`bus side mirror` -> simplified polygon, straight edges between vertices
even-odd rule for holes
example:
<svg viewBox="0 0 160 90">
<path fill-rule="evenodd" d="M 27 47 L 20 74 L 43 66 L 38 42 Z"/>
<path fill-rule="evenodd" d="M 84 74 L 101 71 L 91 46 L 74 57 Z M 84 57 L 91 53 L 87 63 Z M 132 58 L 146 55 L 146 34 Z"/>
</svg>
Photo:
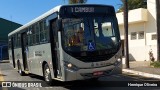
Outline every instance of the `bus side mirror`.
<svg viewBox="0 0 160 90">
<path fill-rule="evenodd" d="M 57 30 L 61 31 L 62 29 L 62 19 L 58 19 L 58 25 L 59 29 Z"/>
</svg>

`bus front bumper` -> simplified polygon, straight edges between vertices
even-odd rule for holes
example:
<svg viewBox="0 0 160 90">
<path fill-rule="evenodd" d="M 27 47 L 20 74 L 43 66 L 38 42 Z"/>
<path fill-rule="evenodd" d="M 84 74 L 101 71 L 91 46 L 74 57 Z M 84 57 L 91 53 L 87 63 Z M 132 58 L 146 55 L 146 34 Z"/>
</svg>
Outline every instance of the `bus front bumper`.
<svg viewBox="0 0 160 90">
<path fill-rule="evenodd" d="M 120 64 L 116 66 L 114 65 L 109 66 L 105 67 L 96 68 L 86 69 L 80 69 L 76 71 L 72 70 L 66 68 L 65 70 L 66 78 L 65 76 L 65 81 L 70 81 L 79 80 L 83 80 L 88 79 L 101 77 L 110 75 L 121 74 L 122 72 L 122 64 Z"/>
</svg>

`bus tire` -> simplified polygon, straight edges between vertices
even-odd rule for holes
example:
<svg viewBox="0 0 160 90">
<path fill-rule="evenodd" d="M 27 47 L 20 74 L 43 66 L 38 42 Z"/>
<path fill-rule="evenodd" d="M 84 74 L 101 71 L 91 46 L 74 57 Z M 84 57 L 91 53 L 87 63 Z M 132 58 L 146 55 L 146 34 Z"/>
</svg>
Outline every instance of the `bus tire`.
<svg viewBox="0 0 160 90">
<path fill-rule="evenodd" d="M 18 73 L 22 76 L 26 75 L 25 74 L 22 70 L 20 63 L 18 61 Z"/>
<path fill-rule="evenodd" d="M 48 64 L 45 64 L 43 70 L 43 74 L 44 72 L 43 76 L 45 81 L 48 85 L 52 85 L 53 79 L 52 81 L 51 72 L 49 68 Z"/>
<path fill-rule="evenodd" d="M 99 78 L 91 78 L 90 81 L 96 81 L 97 82 Z"/>
</svg>

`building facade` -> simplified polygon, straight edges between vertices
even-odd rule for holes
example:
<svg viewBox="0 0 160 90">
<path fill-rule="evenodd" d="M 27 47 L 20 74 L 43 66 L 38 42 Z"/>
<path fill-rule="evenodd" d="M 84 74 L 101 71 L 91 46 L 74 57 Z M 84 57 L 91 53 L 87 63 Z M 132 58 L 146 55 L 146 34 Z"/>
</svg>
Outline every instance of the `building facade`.
<svg viewBox="0 0 160 90">
<path fill-rule="evenodd" d="M 129 58 L 130 60 L 141 61 L 149 61 L 149 53 L 151 50 L 156 61 L 157 57 L 157 36 L 156 31 L 157 33 L 156 22 L 156 1 L 154 0 L 147 0 L 147 9 L 139 8 L 138 9 L 130 10 L 128 14 L 129 14 L 129 19 L 128 17 L 129 25 L 128 33 L 129 49 Z M 124 28 L 123 17 L 123 13 L 121 12 L 122 13 L 117 13 L 117 15 L 119 26 L 121 37 L 122 41 L 124 41 Z"/>
<path fill-rule="evenodd" d="M 8 33 L 9 33 L 14 30 L 23 25 L 7 20 L 2 18 L 0 18 L 0 60 L 5 59 L 9 58 L 8 57 L 8 42 L 7 44 L 8 40 Z"/>
</svg>

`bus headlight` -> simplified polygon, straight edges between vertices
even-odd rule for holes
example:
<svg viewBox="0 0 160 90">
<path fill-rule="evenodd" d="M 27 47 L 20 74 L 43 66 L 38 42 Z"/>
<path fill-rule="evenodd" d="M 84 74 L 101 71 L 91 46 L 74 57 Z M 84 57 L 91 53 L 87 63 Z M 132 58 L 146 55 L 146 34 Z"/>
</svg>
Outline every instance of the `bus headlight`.
<svg viewBox="0 0 160 90">
<path fill-rule="evenodd" d="M 68 64 L 67 65 L 68 68 L 72 68 L 74 66 L 70 63 Z"/>
<path fill-rule="evenodd" d="M 120 62 L 121 62 L 121 58 L 118 58 L 117 61 Z"/>
<path fill-rule="evenodd" d="M 119 58 L 115 61 L 114 65 L 117 66 L 121 63 L 121 58 Z"/>
<path fill-rule="evenodd" d="M 67 69 L 74 71 L 78 71 L 78 70 L 77 66 L 76 66 L 69 62 L 65 61 L 64 60 L 64 65 L 66 68 Z"/>
</svg>

